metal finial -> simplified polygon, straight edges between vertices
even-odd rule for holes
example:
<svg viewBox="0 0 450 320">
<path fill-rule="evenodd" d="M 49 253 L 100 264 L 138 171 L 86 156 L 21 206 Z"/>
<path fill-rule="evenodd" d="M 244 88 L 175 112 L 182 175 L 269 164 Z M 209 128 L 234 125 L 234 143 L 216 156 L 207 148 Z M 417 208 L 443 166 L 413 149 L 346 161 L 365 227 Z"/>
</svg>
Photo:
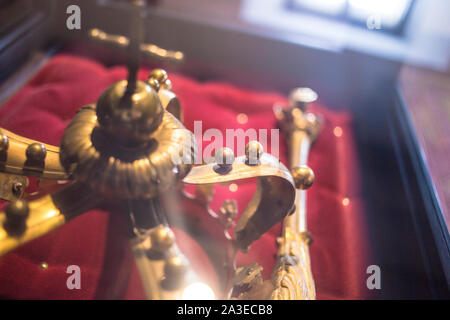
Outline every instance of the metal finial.
<svg viewBox="0 0 450 320">
<path fill-rule="evenodd" d="M 130 39 L 128 47 L 128 59 L 127 63 L 128 73 L 128 83 L 126 93 L 125 95 L 130 95 L 134 92 L 136 87 L 137 75 L 140 63 L 141 45 L 144 36 L 143 19 L 144 10 L 143 9 L 145 5 L 142 0 L 134 0 L 132 4 L 130 22 Z"/>
</svg>

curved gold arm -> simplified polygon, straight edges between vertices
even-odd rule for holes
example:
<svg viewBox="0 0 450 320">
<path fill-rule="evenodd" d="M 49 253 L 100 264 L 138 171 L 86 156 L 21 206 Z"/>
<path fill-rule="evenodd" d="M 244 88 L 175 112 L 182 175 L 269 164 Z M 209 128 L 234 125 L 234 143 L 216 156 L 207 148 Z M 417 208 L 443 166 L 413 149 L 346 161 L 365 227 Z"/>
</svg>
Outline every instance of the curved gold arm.
<svg viewBox="0 0 450 320">
<path fill-rule="evenodd" d="M 41 236 L 61 226 L 73 218 L 85 212 L 98 204 L 101 199 L 96 193 L 89 189 L 86 185 L 78 183 L 73 184 L 61 190 L 53 195 L 47 195 L 37 200 L 32 201 L 28 203 L 22 200 L 16 200 L 21 202 L 20 208 L 15 201 L 9 205 L 15 207 L 15 211 L 26 210 L 26 214 L 24 227 L 21 232 L 8 228 L 8 218 L 6 212 L 0 212 L 0 257 L 23 244 Z M 13 212 L 14 215 L 23 214 L 20 212 Z"/>
<path fill-rule="evenodd" d="M 234 230 L 234 238 L 237 248 L 245 251 L 252 242 L 256 240 L 273 226 L 280 221 L 291 211 L 295 197 L 295 188 L 293 180 L 287 168 L 274 157 L 268 154 L 263 154 L 258 165 L 246 165 L 246 156 L 238 157 L 230 167 L 229 172 L 225 174 L 218 173 L 217 164 L 213 163 L 205 165 L 194 167 L 190 172 L 183 180 L 184 183 L 191 184 L 206 184 L 226 182 L 257 177 L 258 181 L 257 188 L 253 197 L 241 216 Z"/>
<path fill-rule="evenodd" d="M 46 144 L 17 135 L 0 127 L 0 172 L 22 175 L 39 177 L 39 178 L 63 180 L 68 178 L 68 175 L 62 166 L 59 159 L 59 147 Z"/>
</svg>

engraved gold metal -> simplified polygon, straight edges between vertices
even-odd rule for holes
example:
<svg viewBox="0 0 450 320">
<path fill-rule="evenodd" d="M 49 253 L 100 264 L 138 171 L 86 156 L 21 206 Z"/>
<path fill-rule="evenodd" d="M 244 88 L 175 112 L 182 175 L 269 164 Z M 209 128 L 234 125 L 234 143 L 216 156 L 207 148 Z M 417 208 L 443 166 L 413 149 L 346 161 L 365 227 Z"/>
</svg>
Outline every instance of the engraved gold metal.
<svg viewBox="0 0 450 320">
<path fill-rule="evenodd" d="M 178 152 L 180 145 L 187 145 L 184 156 L 193 160 L 196 152 L 193 133 L 188 130 L 172 115 L 168 112 L 164 112 L 160 126 L 149 137 L 149 144 L 144 146 L 129 147 L 116 145 L 116 149 L 108 147 L 108 137 L 103 135 L 100 130 L 94 105 L 89 105 L 79 111 L 65 131 L 61 144 L 61 161 L 66 169 L 72 173 L 77 180 L 88 183 L 91 187 L 105 195 L 123 198 L 135 198 L 155 196 L 171 187 L 183 178 L 189 171 L 191 167 L 190 163 L 181 162 L 175 165 L 172 156 L 174 152 Z M 93 143 L 92 136 L 97 129 L 97 139 Z"/>
<path fill-rule="evenodd" d="M 15 134 L 5 129 L 0 128 L 0 134 L 7 137 L 8 141 L 8 148 L 0 151 L 0 171 L 2 172 L 20 175 L 33 176 L 48 179 L 60 179 L 62 180 L 68 178 L 68 175 L 61 164 L 59 157 L 59 148 L 57 147 L 35 141 Z M 30 161 L 27 157 L 27 149 L 34 144 L 43 145 L 46 151 L 45 162 L 41 161 Z"/>
<path fill-rule="evenodd" d="M 308 103 L 316 100 L 317 94 L 309 88 L 300 88 L 292 91 L 290 98 L 290 108 L 282 109 L 278 106 L 273 107 L 275 114 L 288 140 L 288 145 L 290 164 L 296 187 L 295 211 L 284 219 L 282 233 L 278 240 L 278 247 L 277 262 L 271 278 L 273 289 L 270 299 L 293 300 L 314 300 L 316 297 L 314 281 L 312 273 L 308 247 L 311 242 L 311 235 L 307 232 L 306 219 L 306 189 L 310 187 L 314 180 L 314 175 L 311 169 L 306 165 L 311 145 L 317 137 L 320 131 L 320 123 L 314 115 L 306 112 Z"/>
<path fill-rule="evenodd" d="M 246 156 L 237 157 L 231 166 L 231 170 L 226 174 L 217 173 L 214 168 L 218 165 L 215 163 L 194 167 L 190 172 L 182 181 L 187 184 L 203 184 L 220 183 L 258 177 L 257 188 L 252 199 L 243 212 L 234 230 L 235 241 L 237 248 L 244 250 L 254 241 L 267 231 L 274 225 L 280 221 L 290 212 L 295 195 L 295 189 L 293 180 L 287 168 L 271 155 L 266 153 L 261 156 L 259 166 L 248 166 L 246 163 Z"/>
</svg>

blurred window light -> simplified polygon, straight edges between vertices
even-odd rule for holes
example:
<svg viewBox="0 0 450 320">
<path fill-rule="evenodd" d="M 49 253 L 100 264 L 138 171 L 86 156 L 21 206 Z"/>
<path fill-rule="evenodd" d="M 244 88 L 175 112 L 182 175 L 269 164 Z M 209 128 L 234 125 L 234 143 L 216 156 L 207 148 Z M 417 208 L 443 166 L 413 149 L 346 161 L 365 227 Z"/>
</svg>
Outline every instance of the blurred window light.
<svg viewBox="0 0 450 320">
<path fill-rule="evenodd" d="M 288 5 L 293 10 L 302 11 L 307 11 L 313 13 L 330 16 L 350 23 L 353 22 L 358 24 L 365 25 L 371 21 L 375 21 L 379 22 L 384 30 L 392 30 L 399 29 L 406 18 L 409 10 L 414 0 L 286 0 Z"/>
<path fill-rule="evenodd" d="M 374 17 L 380 21 L 385 28 L 396 28 L 403 20 L 411 4 L 412 0 L 349 0 L 349 7 L 348 11 L 351 18 L 364 22 L 371 17 Z"/>
<path fill-rule="evenodd" d="M 347 0 L 293 0 L 292 5 L 316 11 L 327 14 L 333 15 L 337 15 L 343 13 L 346 7 Z"/>
</svg>

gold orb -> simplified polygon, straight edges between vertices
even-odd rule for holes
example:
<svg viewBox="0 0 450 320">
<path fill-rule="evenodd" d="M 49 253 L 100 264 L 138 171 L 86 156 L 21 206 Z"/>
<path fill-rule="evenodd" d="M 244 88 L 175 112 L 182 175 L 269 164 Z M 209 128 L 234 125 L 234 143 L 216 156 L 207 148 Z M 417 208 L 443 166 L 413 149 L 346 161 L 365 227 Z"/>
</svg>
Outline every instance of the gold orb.
<svg viewBox="0 0 450 320">
<path fill-rule="evenodd" d="M 305 165 L 300 166 L 292 168 L 291 171 L 295 184 L 296 188 L 303 190 L 308 189 L 313 184 L 314 180 L 314 174 L 313 170 L 309 167 Z"/>
<path fill-rule="evenodd" d="M 42 161 L 45 159 L 46 155 L 46 149 L 44 145 L 40 143 L 32 143 L 27 147 L 26 152 L 26 156 L 28 160 L 35 161 Z"/>
<path fill-rule="evenodd" d="M 29 215 L 29 207 L 27 201 L 19 199 L 14 201 L 9 205 L 5 208 L 6 220 L 4 224 L 5 230 L 10 234 L 18 236 L 24 233 L 26 229 L 26 221 Z"/>
<path fill-rule="evenodd" d="M 164 252 L 170 249 L 174 243 L 175 242 L 175 238 L 173 232 L 169 228 L 162 225 L 160 225 L 152 230 L 150 233 L 151 247 L 152 250 L 155 250 L 159 252 Z"/>
<path fill-rule="evenodd" d="M 246 163 L 250 165 L 255 165 L 259 164 L 259 161 L 264 152 L 264 148 L 263 148 L 262 144 L 257 141 L 251 141 L 245 146 Z"/>
<path fill-rule="evenodd" d="M 149 79 L 155 79 L 161 84 L 165 83 L 168 79 L 168 76 L 166 71 L 162 69 L 155 69 L 153 70 L 152 70 L 148 78 Z"/>
<path fill-rule="evenodd" d="M 234 153 L 233 150 L 227 147 L 226 147 L 218 149 L 215 153 L 215 159 L 218 165 L 224 167 L 230 166 L 234 163 L 235 159 Z"/>
<path fill-rule="evenodd" d="M 145 82 L 148 84 L 156 91 L 159 91 L 160 87 L 160 84 L 158 80 L 154 78 L 150 78 Z"/>
<path fill-rule="evenodd" d="M 97 112 L 98 121 L 102 127 L 111 134 L 123 140 L 148 140 L 150 134 L 156 130 L 161 123 L 164 114 L 164 110 L 155 89 L 145 82 L 137 81 L 135 91 L 128 94 L 127 89 L 127 81 L 123 80 L 116 83 L 105 90 L 98 100 L 96 114 Z"/>
<path fill-rule="evenodd" d="M 16 220 L 24 220 L 28 217 L 29 213 L 29 209 L 28 202 L 25 200 L 19 199 L 10 203 L 5 209 L 5 213 L 8 220 L 11 219 Z"/>
</svg>

